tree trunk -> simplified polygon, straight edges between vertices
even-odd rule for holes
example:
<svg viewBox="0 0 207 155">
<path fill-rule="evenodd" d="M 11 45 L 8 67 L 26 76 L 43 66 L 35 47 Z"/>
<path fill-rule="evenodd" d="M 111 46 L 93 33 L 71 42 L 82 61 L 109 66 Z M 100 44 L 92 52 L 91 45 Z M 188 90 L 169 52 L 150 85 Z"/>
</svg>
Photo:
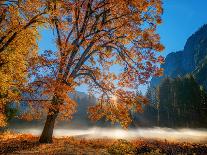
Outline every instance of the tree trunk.
<svg viewBox="0 0 207 155">
<path fill-rule="evenodd" d="M 44 127 L 44 128 L 39 140 L 40 143 L 52 143 L 52 138 L 53 132 L 55 121 L 58 115 L 59 111 L 59 110 L 50 109 L 48 114 L 47 117 Z"/>
<path fill-rule="evenodd" d="M 61 100 L 57 97 L 59 96 L 54 95 L 51 103 L 52 105 L 52 107 L 50 107 L 48 112 L 47 117 L 44 128 L 40 137 L 39 142 L 42 143 L 52 143 L 52 139 L 53 131 L 55 123 L 55 121 L 58 115 L 59 111 L 59 106 L 61 102 Z"/>
<path fill-rule="evenodd" d="M 159 128 L 160 124 L 160 111 L 158 106 L 157 113 L 157 125 Z"/>
</svg>

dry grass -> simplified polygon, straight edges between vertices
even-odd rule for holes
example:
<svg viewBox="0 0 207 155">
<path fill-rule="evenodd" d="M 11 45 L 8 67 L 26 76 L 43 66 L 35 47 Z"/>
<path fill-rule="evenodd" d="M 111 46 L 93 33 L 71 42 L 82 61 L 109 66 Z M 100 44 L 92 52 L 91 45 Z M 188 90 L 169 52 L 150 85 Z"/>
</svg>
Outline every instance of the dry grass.
<svg viewBox="0 0 207 155">
<path fill-rule="evenodd" d="M 139 139 L 131 141 L 122 140 L 104 139 L 85 139 L 78 137 L 66 137 L 62 138 L 54 139 L 52 144 L 38 144 L 38 137 L 26 134 L 20 134 L 8 132 L 0 134 L 0 154 L 23 154 L 27 155 L 32 154 L 57 154 L 80 155 L 84 154 L 87 155 L 93 155 L 122 154 L 197 154 L 201 155 L 207 154 L 207 144 L 196 144 L 171 142 L 154 140 L 146 139 Z"/>
</svg>

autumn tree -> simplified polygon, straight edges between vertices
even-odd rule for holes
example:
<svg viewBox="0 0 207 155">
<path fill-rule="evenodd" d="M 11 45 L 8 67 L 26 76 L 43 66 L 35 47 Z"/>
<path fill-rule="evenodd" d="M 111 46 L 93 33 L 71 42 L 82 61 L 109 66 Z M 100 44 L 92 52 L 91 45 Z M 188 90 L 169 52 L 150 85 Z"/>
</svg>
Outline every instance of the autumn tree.
<svg viewBox="0 0 207 155">
<path fill-rule="evenodd" d="M 8 102 L 19 101 L 21 92 L 27 80 L 27 75 L 29 67 L 29 63 L 30 59 L 37 56 L 38 47 L 37 44 L 37 40 L 39 37 L 38 26 L 42 25 L 45 21 L 43 17 L 47 10 L 48 10 L 46 5 L 41 6 L 46 2 L 39 0 L 28 0 L 24 1 L 16 0 L 4 0 L 0 2 L 0 126 L 6 125 L 5 106 Z"/>
<path fill-rule="evenodd" d="M 51 11 L 50 25 L 55 32 L 57 51 L 46 50 L 43 54 L 39 55 L 39 60 L 35 59 L 37 65 L 33 68 L 31 77 L 36 77 L 31 84 L 34 89 L 41 85 L 41 91 L 48 98 L 43 102 L 30 102 L 31 107 L 35 107 L 36 109 L 43 108 L 37 111 L 43 113 L 47 112 L 47 117 L 43 131 L 39 141 L 42 143 L 48 143 L 52 142 L 52 138 L 53 130 L 56 118 L 70 118 L 75 111 L 76 103 L 69 97 L 68 93 L 73 93 L 76 87 L 82 84 L 88 84 L 89 92 L 99 96 L 99 101 L 96 106 L 89 108 L 90 115 L 88 116 L 93 120 L 97 120 L 103 117 L 113 122 L 119 122 L 123 127 L 127 127 L 131 123 L 130 114 L 130 109 L 135 108 L 139 111 L 144 99 L 136 96 L 136 91 L 135 86 L 138 84 L 143 84 L 148 80 L 150 76 L 162 74 L 162 70 L 157 67 L 157 63 L 163 62 L 163 58 L 155 53 L 163 50 L 163 46 L 160 43 L 160 38 L 156 31 L 157 24 L 161 24 L 162 4 L 161 0 L 133 0 L 129 1 L 121 0 L 86 0 L 62 1 L 52 0 L 47 4 Z M 114 73 L 109 69 L 115 65 L 119 65 L 122 69 L 118 75 Z M 115 101 L 112 96 L 117 96 Z"/>
</svg>

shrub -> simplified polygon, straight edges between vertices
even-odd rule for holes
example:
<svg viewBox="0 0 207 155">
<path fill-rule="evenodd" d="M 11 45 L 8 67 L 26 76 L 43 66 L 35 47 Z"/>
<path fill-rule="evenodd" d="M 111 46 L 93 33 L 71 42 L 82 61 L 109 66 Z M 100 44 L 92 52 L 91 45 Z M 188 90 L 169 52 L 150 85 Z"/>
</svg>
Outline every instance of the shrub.
<svg viewBox="0 0 207 155">
<path fill-rule="evenodd" d="M 123 155 L 130 154 L 134 154 L 135 148 L 131 143 L 125 140 L 121 140 L 123 139 L 117 141 L 113 144 L 111 144 L 113 145 L 109 147 L 108 150 L 109 153 L 115 155 Z"/>
</svg>

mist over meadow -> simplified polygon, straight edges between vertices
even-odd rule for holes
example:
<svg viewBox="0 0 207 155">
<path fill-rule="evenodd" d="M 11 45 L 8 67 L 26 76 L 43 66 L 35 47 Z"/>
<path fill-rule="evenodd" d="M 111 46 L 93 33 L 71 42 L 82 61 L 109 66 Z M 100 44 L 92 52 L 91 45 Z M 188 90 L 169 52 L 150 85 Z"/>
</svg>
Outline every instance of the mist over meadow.
<svg viewBox="0 0 207 155">
<path fill-rule="evenodd" d="M 165 140 L 177 142 L 187 142 L 202 143 L 206 143 L 207 141 L 207 130 L 205 129 L 193 129 L 185 128 L 181 129 L 163 128 L 156 127 L 152 128 L 145 128 L 129 129 L 125 130 L 120 128 L 109 128 L 91 127 L 93 128 L 78 129 L 62 128 L 58 128 L 54 130 L 54 136 L 58 138 L 59 137 L 73 136 L 78 138 L 95 139 L 104 139 L 102 138 L 111 139 L 124 139 L 128 140 L 139 139 L 152 139 Z M 42 129 L 38 128 L 25 128 L 23 129 L 13 129 L 13 131 L 26 134 L 32 134 L 38 136 L 41 134 Z"/>
</svg>

